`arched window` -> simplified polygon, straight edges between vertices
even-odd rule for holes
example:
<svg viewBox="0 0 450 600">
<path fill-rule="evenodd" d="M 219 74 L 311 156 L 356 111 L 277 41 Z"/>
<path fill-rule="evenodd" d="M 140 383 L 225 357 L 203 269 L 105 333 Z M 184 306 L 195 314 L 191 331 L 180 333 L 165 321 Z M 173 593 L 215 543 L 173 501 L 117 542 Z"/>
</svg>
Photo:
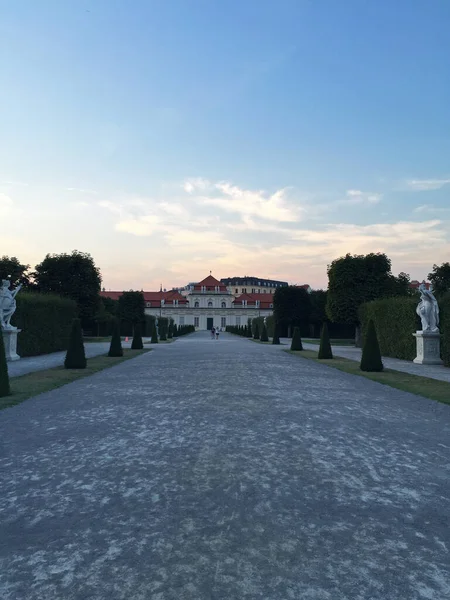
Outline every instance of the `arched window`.
<svg viewBox="0 0 450 600">
<path fill-rule="evenodd" d="M 221 308 L 226 308 L 226 302 L 222 302 L 221 304 Z"/>
<path fill-rule="evenodd" d="M 212 308 L 213 307 L 213 303 L 214 302 L 210 301 L 208 303 L 208 308 Z"/>
<path fill-rule="evenodd" d="M 197 300 L 194 304 L 195 309 L 196 308 L 199 308 L 199 303 Z"/>
</svg>

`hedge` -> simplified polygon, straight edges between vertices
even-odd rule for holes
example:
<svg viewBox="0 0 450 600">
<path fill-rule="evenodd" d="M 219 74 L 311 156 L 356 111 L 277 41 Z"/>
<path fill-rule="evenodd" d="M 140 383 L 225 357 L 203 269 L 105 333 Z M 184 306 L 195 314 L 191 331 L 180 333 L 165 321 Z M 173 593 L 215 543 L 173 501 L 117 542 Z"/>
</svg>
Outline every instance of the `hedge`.
<svg viewBox="0 0 450 600">
<path fill-rule="evenodd" d="M 14 325 L 22 330 L 18 337 L 18 354 L 23 357 L 40 355 L 63 350 L 67 350 L 73 319 L 77 317 L 77 304 L 72 300 L 49 294 L 27 293 L 25 292 L 17 295 L 17 310 L 12 319 Z"/>
<path fill-rule="evenodd" d="M 441 346 L 441 357 L 444 362 L 445 366 L 450 367 L 450 292 L 439 299 L 440 315 Z"/>
<path fill-rule="evenodd" d="M 420 318 L 415 313 L 418 302 L 418 298 L 402 297 L 396 297 L 376 300 L 362 305 L 359 310 L 359 316 L 362 328 L 362 335 L 364 341 L 370 319 L 374 321 L 377 336 L 382 356 L 392 357 L 407 360 L 413 360 L 416 356 L 416 342 L 413 334 L 421 328 Z"/>
</svg>

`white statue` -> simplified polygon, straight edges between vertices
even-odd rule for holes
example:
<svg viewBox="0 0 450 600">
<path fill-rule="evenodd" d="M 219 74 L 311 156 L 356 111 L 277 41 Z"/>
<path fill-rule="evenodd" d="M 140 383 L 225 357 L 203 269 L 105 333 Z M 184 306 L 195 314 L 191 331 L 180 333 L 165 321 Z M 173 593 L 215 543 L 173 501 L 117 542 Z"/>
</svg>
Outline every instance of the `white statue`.
<svg viewBox="0 0 450 600">
<path fill-rule="evenodd" d="M 419 287 L 421 298 L 419 303 L 416 309 L 416 313 L 420 316 L 422 324 L 422 331 L 427 332 L 439 332 L 439 307 L 436 299 L 433 294 L 431 288 L 429 291 L 423 282 Z"/>
<path fill-rule="evenodd" d="M 12 316 L 16 310 L 16 301 L 15 297 L 22 287 L 22 285 L 18 285 L 14 290 L 10 291 L 10 281 L 6 280 L 2 280 L 0 290 L 0 325 L 3 330 L 13 331 L 17 329 L 11 325 L 10 321 Z"/>
</svg>

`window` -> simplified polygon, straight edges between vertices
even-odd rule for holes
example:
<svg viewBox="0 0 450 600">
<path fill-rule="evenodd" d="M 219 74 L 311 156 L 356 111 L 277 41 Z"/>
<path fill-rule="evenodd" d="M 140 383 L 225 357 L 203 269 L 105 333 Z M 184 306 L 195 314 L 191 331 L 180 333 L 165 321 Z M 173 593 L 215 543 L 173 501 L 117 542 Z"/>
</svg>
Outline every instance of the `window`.
<svg viewBox="0 0 450 600">
<path fill-rule="evenodd" d="M 247 306 L 247 300 L 242 300 L 242 306 Z"/>
<path fill-rule="evenodd" d="M 256 307 L 259 307 L 260 306 L 260 302 L 258 299 L 256 302 Z"/>
<path fill-rule="evenodd" d="M 213 307 L 213 303 L 212 301 L 208 301 L 208 308 L 212 308 Z"/>
<path fill-rule="evenodd" d="M 221 327 L 226 327 L 226 317 L 221 317 Z"/>
<path fill-rule="evenodd" d="M 226 302 L 222 302 L 221 304 L 221 308 L 226 308 Z"/>
<path fill-rule="evenodd" d="M 270 308 L 273 309 L 273 304 L 270 304 Z"/>
<path fill-rule="evenodd" d="M 199 302 L 197 301 L 195 301 L 194 306 L 195 308 L 199 308 Z"/>
<path fill-rule="evenodd" d="M 198 328 L 199 326 L 199 317 L 194 317 L 194 326 Z"/>
<path fill-rule="evenodd" d="M 201 291 L 202 293 L 206 292 L 206 287 L 205 286 L 201 286 Z"/>
<path fill-rule="evenodd" d="M 151 302 L 147 302 L 146 305 L 147 308 L 150 308 L 151 306 Z"/>
<path fill-rule="evenodd" d="M 238 315 L 238 317 L 236 317 L 236 326 L 240 326 L 241 324 L 241 319 Z"/>
<path fill-rule="evenodd" d="M 236 288 L 235 291 L 236 294 L 240 293 L 239 292 L 238 288 Z"/>
<path fill-rule="evenodd" d="M 252 288 L 252 292 L 253 294 L 256 293 L 255 290 L 255 288 Z"/>
<path fill-rule="evenodd" d="M 178 299 L 174 300 L 174 305 L 177 306 L 178 306 L 178 300 L 176 300 Z"/>
<path fill-rule="evenodd" d="M 242 288 L 242 293 L 247 293 L 247 289 L 246 288 Z"/>
<path fill-rule="evenodd" d="M 184 323 L 185 319 L 184 316 L 180 316 L 180 318 L 179 322 L 180 326 L 184 326 L 185 322 Z"/>
</svg>

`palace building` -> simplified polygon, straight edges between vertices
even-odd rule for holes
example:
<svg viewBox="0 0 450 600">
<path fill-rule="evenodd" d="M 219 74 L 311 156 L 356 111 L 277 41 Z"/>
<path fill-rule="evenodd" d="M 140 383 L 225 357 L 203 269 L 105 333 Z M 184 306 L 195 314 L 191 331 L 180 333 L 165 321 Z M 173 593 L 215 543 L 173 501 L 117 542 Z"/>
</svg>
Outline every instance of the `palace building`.
<svg viewBox="0 0 450 600">
<path fill-rule="evenodd" d="M 224 328 L 229 325 L 237 326 L 246 324 L 248 319 L 260 316 L 267 317 L 273 314 L 273 294 L 276 288 L 287 283 L 257 278 L 235 278 L 219 280 L 210 275 L 198 283 L 192 283 L 182 289 L 174 289 L 169 291 L 149 292 L 142 291 L 146 305 L 145 312 L 156 317 L 171 317 L 177 325 L 194 325 L 197 330 L 208 330 L 214 327 Z M 124 292 L 115 292 L 101 291 L 102 296 L 117 300 Z M 243 280 L 242 284 L 234 283 L 239 279 Z"/>
</svg>

